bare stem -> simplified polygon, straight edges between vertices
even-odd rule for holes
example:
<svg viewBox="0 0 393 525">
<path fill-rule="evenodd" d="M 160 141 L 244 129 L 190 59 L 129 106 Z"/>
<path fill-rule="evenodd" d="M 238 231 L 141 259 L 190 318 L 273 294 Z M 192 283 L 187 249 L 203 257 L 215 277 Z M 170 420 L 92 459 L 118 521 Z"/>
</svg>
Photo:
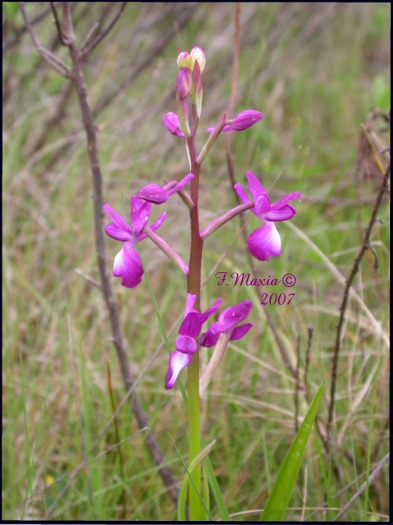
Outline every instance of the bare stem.
<svg viewBox="0 0 393 525">
<path fill-rule="evenodd" d="M 335 404 L 335 396 L 339 355 L 341 347 L 342 336 L 342 332 L 349 295 L 350 290 L 361 263 L 363 257 L 369 246 L 371 232 L 377 218 L 377 215 L 385 193 L 387 189 L 390 172 L 390 164 L 384 175 L 380 191 L 375 202 L 373 210 L 365 235 L 362 245 L 356 258 L 349 276 L 347 280 L 340 309 L 340 315 L 336 335 L 336 340 L 334 348 L 332 363 L 331 382 L 329 409 L 327 428 L 327 453 L 330 449 L 332 440 L 332 427 Z"/>
<path fill-rule="evenodd" d="M 42 58 L 52 67 L 65 78 L 70 78 L 71 74 L 71 71 L 68 67 L 63 61 L 41 46 L 36 35 L 33 30 L 30 22 L 25 11 L 24 2 L 20 2 L 19 4 L 22 15 L 25 22 L 26 26 L 34 45 Z"/>
<path fill-rule="evenodd" d="M 117 304 L 113 293 L 106 260 L 103 214 L 103 178 L 99 156 L 97 136 L 84 77 L 83 66 L 83 57 L 76 44 L 73 29 L 70 2 L 62 4 L 64 18 L 63 27 L 59 27 L 70 53 L 73 67 L 67 76 L 71 78 L 76 89 L 87 140 L 88 157 L 93 178 L 94 228 L 97 257 L 101 283 L 101 288 L 108 311 L 110 319 L 112 335 L 117 354 L 126 391 L 130 391 L 134 384 L 127 355 L 127 350 L 121 327 Z M 177 504 L 178 490 L 170 470 L 165 464 L 165 459 L 154 433 L 147 430 L 146 444 L 154 461 L 158 465 L 160 474 L 167 488 L 172 501 Z M 149 426 L 149 420 L 143 408 L 139 397 L 135 391 L 131 399 L 132 409 L 141 430 Z M 43 58 L 48 61 L 42 52 L 24 11 L 23 4 L 21 4 L 22 13 L 33 41 Z"/>
<path fill-rule="evenodd" d="M 234 55 L 233 53 L 233 72 L 230 103 L 228 113 L 234 110 L 235 100 L 237 89 L 237 73 L 238 67 L 237 63 L 239 54 L 240 44 L 240 2 L 236 3 L 235 22 Z M 272 317 L 267 308 L 263 305 L 263 309 L 270 329 L 272 333 L 284 363 L 294 377 L 296 376 L 296 370 L 292 364 L 287 351 L 277 331 Z M 236 182 L 234 165 L 233 161 L 231 145 L 231 133 L 228 132 L 225 145 L 226 147 L 226 154 L 228 174 L 236 201 L 240 206 L 241 202 L 234 188 Z M 244 242 L 246 246 L 248 237 L 246 220 L 243 214 L 239 214 L 239 219 Z M 246 251 L 249 264 L 253 274 L 257 275 L 257 268 L 251 255 L 247 249 Z M 257 292 L 262 302 L 262 291 L 258 286 Z"/>
<path fill-rule="evenodd" d="M 296 373 L 295 378 L 296 382 L 295 387 L 295 395 L 294 399 L 295 405 L 295 433 L 297 434 L 299 427 L 298 421 L 299 415 L 299 393 L 300 385 L 299 381 L 300 373 L 300 344 L 301 338 L 299 334 L 297 338 L 296 349 L 296 358 L 297 362 L 296 367 Z"/>
<path fill-rule="evenodd" d="M 115 25 L 121 16 L 128 2 L 122 2 L 120 7 L 117 13 L 112 20 L 104 30 L 91 42 L 87 39 L 85 46 L 80 50 L 82 56 L 86 56 L 106 37 Z M 94 30 L 93 32 L 89 34 L 94 34 Z"/>
<path fill-rule="evenodd" d="M 309 326 L 308 331 L 308 336 L 306 354 L 305 366 L 304 379 L 305 390 L 307 402 L 310 402 L 310 395 L 308 381 L 308 373 L 310 361 L 311 349 L 313 333 L 313 328 Z"/>
<path fill-rule="evenodd" d="M 200 311 L 201 277 L 203 242 L 199 228 L 198 202 L 199 194 L 200 166 L 197 160 L 195 138 L 195 136 L 191 136 L 186 140 L 190 158 L 191 172 L 195 175 L 191 182 L 191 199 L 194 205 L 190 210 L 191 239 L 189 269 L 187 288 L 188 293 L 195 294 L 197 297 L 194 308 Z M 194 355 L 193 360 L 188 367 L 188 390 L 189 412 L 189 449 L 190 463 L 197 456 L 201 449 L 200 403 L 199 388 L 199 377 L 200 373 L 199 354 L 197 351 Z M 201 521 L 203 518 L 200 497 L 202 490 L 201 468 L 199 465 L 191 474 L 193 482 L 190 486 L 189 493 L 190 521 Z"/>
</svg>

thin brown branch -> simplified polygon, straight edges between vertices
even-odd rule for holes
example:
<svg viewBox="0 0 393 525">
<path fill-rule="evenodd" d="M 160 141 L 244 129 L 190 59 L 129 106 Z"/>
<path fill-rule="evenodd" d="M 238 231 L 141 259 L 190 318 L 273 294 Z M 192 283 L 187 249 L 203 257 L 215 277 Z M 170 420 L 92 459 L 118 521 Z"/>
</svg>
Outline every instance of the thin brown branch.
<svg viewBox="0 0 393 525">
<path fill-rule="evenodd" d="M 344 506 L 334 519 L 334 521 L 338 521 L 349 509 L 352 505 L 361 495 L 373 482 L 374 480 L 382 470 L 385 465 L 389 462 L 390 458 L 390 453 L 388 453 L 378 464 L 372 472 L 368 478 L 361 486 L 352 497 Z"/>
<path fill-rule="evenodd" d="M 63 25 L 60 29 L 63 39 L 69 50 L 73 66 L 72 70 L 67 69 L 67 76 L 72 79 L 77 93 L 82 118 L 87 140 L 88 156 L 93 179 L 94 225 L 96 249 L 101 282 L 101 288 L 110 318 L 113 341 L 116 349 L 124 383 L 127 391 L 133 388 L 134 383 L 127 355 L 126 343 L 123 337 L 117 305 L 112 288 L 106 261 L 103 215 L 103 178 L 99 156 L 97 136 L 84 77 L 83 66 L 83 58 L 76 44 L 74 34 L 70 2 L 62 3 L 63 13 Z M 153 432 L 149 431 L 146 438 L 146 444 L 164 482 L 172 500 L 176 505 L 178 496 L 178 490 L 171 472 L 165 464 L 164 456 Z M 131 403 L 139 428 L 145 428 L 149 426 L 148 418 L 142 406 L 139 396 L 134 392 Z M 26 25 L 35 45 L 40 53 L 49 63 L 47 51 L 43 52 L 26 16 L 23 4 L 21 2 L 21 9 L 24 16 Z M 60 68 L 54 68 L 64 76 Z"/>
<path fill-rule="evenodd" d="M 17 30 L 14 34 L 13 39 L 5 43 L 3 47 L 3 54 L 7 52 L 18 43 L 27 30 L 27 26 L 25 25 Z M 51 10 L 50 8 L 46 8 L 44 11 L 31 20 L 30 24 L 33 26 L 40 22 L 42 20 L 49 14 Z"/>
<path fill-rule="evenodd" d="M 102 8 L 100 15 L 98 19 L 92 26 L 86 35 L 81 45 L 79 46 L 82 51 L 98 34 L 101 30 L 104 22 L 109 14 L 115 6 L 112 2 Z"/>
<path fill-rule="evenodd" d="M 91 42 L 87 41 L 86 45 L 80 49 L 80 53 L 83 57 L 87 55 L 92 52 L 94 48 L 98 46 L 98 45 L 109 33 L 113 28 L 117 22 L 120 18 L 128 2 L 122 2 L 118 12 L 117 13 L 107 27 Z"/>
<path fill-rule="evenodd" d="M 19 4 L 22 15 L 26 25 L 26 27 L 30 35 L 34 45 L 42 58 L 53 68 L 65 78 L 71 78 L 71 71 L 65 63 L 59 58 L 52 53 L 41 46 L 36 35 L 33 30 L 30 22 L 25 11 L 24 2 L 20 2 Z"/>
<path fill-rule="evenodd" d="M 126 89 L 129 85 L 133 83 L 139 74 L 156 59 L 171 40 L 177 35 L 178 27 L 182 27 L 184 28 L 196 10 L 202 3 L 189 4 L 185 3 L 180 5 L 183 6 L 178 14 L 177 23 L 172 26 L 171 29 L 155 42 L 149 53 L 138 63 L 133 68 L 124 80 L 111 92 L 109 92 L 99 99 L 93 111 L 93 117 L 97 115 L 104 109 Z M 174 6 L 177 4 L 171 4 Z"/>
<path fill-rule="evenodd" d="M 61 44 L 65 46 L 66 44 L 63 37 L 63 34 L 58 15 L 57 10 L 55 4 L 55 2 L 50 2 L 51 9 L 53 14 L 56 27 L 59 39 Z"/>
<path fill-rule="evenodd" d="M 235 26 L 233 48 L 232 78 L 231 90 L 228 111 L 229 118 L 233 118 L 234 111 L 237 97 L 238 84 L 239 68 L 240 42 L 240 18 L 241 6 L 240 2 L 236 2 L 235 9 Z M 228 133 L 228 138 L 230 135 Z"/>
<path fill-rule="evenodd" d="M 299 427 L 298 419 L 299 415 L 299 397 L 300 383 L 299 379 L 300 375 L 300 344 L 301 338 L 299 334 L 297 338 L 296 349 L 296 366 L 295 381 L 296 379 L 295 388 L 295 394 L 294 398 L 295 408 L 295 433 L 297 434 Z"/>
<path fill-rule="evenodd" d="M 296 373 L 295 369 L 291 363 L 288 353 L 276 329 L 272 316 L 266 307 L 262 305 L 269 327 L 275 340 L 283 361 L 285 365 L 294 377 Z M 236 202 L 239 206 L 241 202 L 234 188 L 236 182 L 234 165 L 233 161 L 230 134 L 229 132 L 225 143 L 226 147 L 226 157 L 229 177 Z M 238 72 L 238 59 L 240 51 L 240 3 L 236 3 L 234 51 L 233 54 L 233 69 Z M 248 237 L 246 220 L 243 214 L 239 214 L 239 218 L 243 239 L 246 246 Z M 237 89 L 237 75 L 232 77 L 231 96 L 231 103 L 234 108 L 235 100 L 235 96 Z M 250 267 L 254 276 L 258 273 L 252 257 L 247 248 L 246 251 Z M 257 292 L 261 301 L 263 299 L 262 295 L 263 291 L 258 287 Z"/>
<path fill-rule="evenodd" d="M 71 40 L 69 48 L 74 68 L 74 79 L 87 138 L 89 159 L 93 177 L 93 191 L 96 249 L 103 293 L 110 317 L 113 339 L 117 352 L 124 382 L 127 390 L 133 387 L 133 380 L 127 356 L 126 345 L 122 334 L 117 305 L 113 293 L 106 262 L 103 215 L 103 198 L 102 191 L 103 179 L 98 150 L 98 142 L 92 114 L 89 102 L 83 73 L 82 58 L 76 46 L 75 41 Z M 160 468 L 160 473 L 167 487 L 172 500 L 176 503 L 178 492 L 171 471 L 164 465 L 165 461 L 163 454 L 154 434 L 150 430 L 147 434 L 146 443 L 156 463 Z M 133 411 L 137 419 L 140 428 L 149 426 L 148 418 L 142 407 L 139 396 L 135 392 L 132 399 Z"/>
<path fill-rule="evenodd" d="M 332 439 L 332 427 L 335 404 L 335 395 L 336 389 L 338 364 L 342 338 L 342 333 L 350 290 L 361 263 L 362 259 L 368 248 L 372 229 L 376 221 L 378 212 L 384 195 L 387 190 L 390 171 L 390 165 L 385 172 L 382 184 L 374 206 L 373 210 L 365 235 L 362 245 L 356 258 L 349 276 L 347 280 L 340 309 L 340 313 L 339 322 L 337 327 L 336 338 L 333 354 L 332 362 L 331 383 L 329 410 L 327 428 L 327 451 L 330 451 Z"/>
<path fill-rule="evenodd" d="M 313 332 L 313 328 L 309 326 L 308 331 L 308 336 L 306 352 L 305 366 L 304 379 L 305 390 L 307 402 L 310 402 L 310 395 L 308 381 L 308 375 L 310 360 L 312 342 Z"/>
</svg>

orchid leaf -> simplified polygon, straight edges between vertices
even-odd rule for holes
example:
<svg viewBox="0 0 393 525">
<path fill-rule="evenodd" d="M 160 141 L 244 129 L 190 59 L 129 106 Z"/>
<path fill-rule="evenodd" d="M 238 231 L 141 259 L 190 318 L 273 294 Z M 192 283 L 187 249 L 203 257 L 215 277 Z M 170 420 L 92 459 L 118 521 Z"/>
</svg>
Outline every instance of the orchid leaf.
<svg viewBox="0 0 393 525">
<path fill-rule="evenodd" d="M 178 506 L 178 521 L 186 521 L 186 504 L 188 488 L 190 481 L 193 482 L 191 475 L 194 470 L 198 466 L 203 462 L 210 452 L 216 443 L 216 440 L 214 440 L 201 450 L 199 454 L 195 457 L 191 463 L 188 468 L 184 465 L 187 471 L 183 482 L 179 497 Z M 204 495 L 203 500 L 203 505 L 210 519 L 212 519 L 209 510 L 208 503 L 208 499 L 207 495 Z M 202 498 L 202 495 L 199 496 Z"/>
<path fill-rule="evenodd" d="M 294 441 L 289 450 L 280 469 L 272 490 L 265 505 L 260 521 L 284 521 L 285 516 L 305 452 L 308 440 L 320 405 L 324 390 L 325 384 L 323 383 L 314 398 Z"/>
</svg>

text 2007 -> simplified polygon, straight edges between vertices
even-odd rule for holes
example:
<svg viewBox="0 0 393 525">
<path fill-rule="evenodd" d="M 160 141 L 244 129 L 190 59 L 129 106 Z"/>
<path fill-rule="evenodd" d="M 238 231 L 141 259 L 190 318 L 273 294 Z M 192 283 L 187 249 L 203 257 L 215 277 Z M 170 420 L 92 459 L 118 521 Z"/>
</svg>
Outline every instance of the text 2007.
<svg viewBox="0 0 393 525">
<path fill-rule="evenodd" d="M 277 304 L 279 305 L 290 304 L 292 300 L 296 293 L 292 293 L 288 294 L 282 293 L 278 295 L 275 293 L 267 294 L 269 293 L 263 293 L 262 296 L 262 300 L 259 305 L 273 305 Z"/>
</svg>

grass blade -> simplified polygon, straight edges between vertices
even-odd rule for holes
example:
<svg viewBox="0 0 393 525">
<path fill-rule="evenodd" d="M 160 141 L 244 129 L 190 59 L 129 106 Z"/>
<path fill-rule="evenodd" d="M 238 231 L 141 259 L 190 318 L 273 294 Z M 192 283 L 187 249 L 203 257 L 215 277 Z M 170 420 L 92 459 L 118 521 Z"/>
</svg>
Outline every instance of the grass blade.
<svg viewBox="0 0 393 525">
<path fill-rule="evenodd" d="M 304 455 L 306 447 L 320 404 L 323 395 L 325 384 L 323 383 L 315 396 L 313 401 L 295 438 L 280 469 L 272 490 L 265 505 L 264 510 L 261 517 L 261 521 L 283 521 L 295 484 L 297 477 Z"/>
<path fill-rule="evenodd" d="M 187 468 L 183 461 L 179 453 L 180 459 L 181 459 L 186 470 L 186 475 L 183 482 L 179 497 L 178 508 L 178 521 L 186 521 L 186 516 L 185 512 L 186 506 L 187 492 L 190 481 L 193 483 L 193 479 L 191 478 L 191 474 L 195 469 L 198 466 L 204 461 L 216 443 L 216 440 L 214 440 L 203 449 L 200 452 L 194 459 L 191 463 L 189 467 Z M 209 509 L 206 505 L 207 501 L 206 498 L 203 498 L 203 505 L 211 520 L 212 518 L 210 514 Z M 201 493 L 200 495 L 201 499 L 202 497 Z"/>
<path fill-rule="evenodd" d="M 221 491 L 219 484 L 216 477 L 209 457 L 206 457 L 205 462 L 205 471 L 208 478 L 209 483 L 220 513 L 222 521 L 226 521 L 230 522 L 231 520 L 224 500 Z"/>
</svg>

